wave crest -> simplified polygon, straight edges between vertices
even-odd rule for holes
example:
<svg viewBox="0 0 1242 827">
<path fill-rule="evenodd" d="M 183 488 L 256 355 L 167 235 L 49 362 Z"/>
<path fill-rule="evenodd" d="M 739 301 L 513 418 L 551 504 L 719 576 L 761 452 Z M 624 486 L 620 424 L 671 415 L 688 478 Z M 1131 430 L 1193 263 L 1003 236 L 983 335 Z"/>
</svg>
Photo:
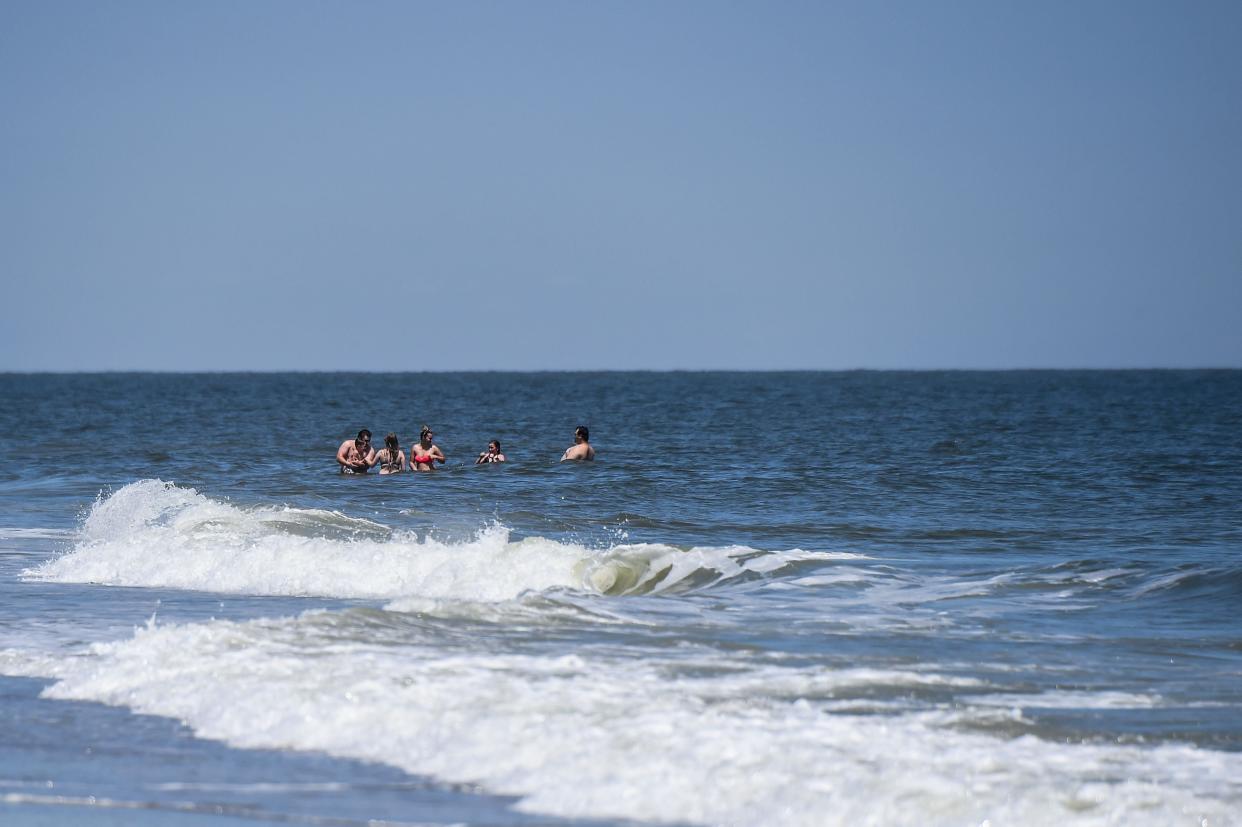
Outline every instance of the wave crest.
<svg viewBox="0 0 1242 827">
<path fill-rule="evenodd" d="M 507 527 L 487 526 L 466 542 L 446 542 L 331 511 L 267 506 L 244 509 L 162 480 L 141 480 L 96 501 L 76 544 L 65 554 L 23 574 L 32 579 L 245 594 L 391 600 L 408 597 L 492 602 L 512 599 L 526 593 L 562 589 L 618 595 L 701 588 L 726 580 L 760 575 L 810 559 L 842 556 L 798 550 L 770 553 L 743 546 L 682 548 L 661 544 L 627 544 L 602 550 L 541 537 L 512 540 Z"/>
</svg>

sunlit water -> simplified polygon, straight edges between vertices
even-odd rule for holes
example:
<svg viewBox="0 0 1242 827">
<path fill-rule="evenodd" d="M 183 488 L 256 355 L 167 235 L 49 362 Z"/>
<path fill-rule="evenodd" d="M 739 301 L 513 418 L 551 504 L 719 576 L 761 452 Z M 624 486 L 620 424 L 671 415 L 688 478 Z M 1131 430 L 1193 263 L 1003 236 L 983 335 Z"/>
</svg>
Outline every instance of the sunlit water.
<svg viewBox="0 0 1242 827">
<path fill-rule="evenodd" d="M 313 823 L 523 824 L 660 822 L 739 825 L 924 824 L 1242 824 L 1242 372 L 1141 372 L 674 374 L 378 374 L 1 376 L 0 576 L 0 821 L 17 824 Z M 334 448 L 363 426 L 410 441 L 426 421 L 450 462 L 436 474 L 341 477 Z M 598 462 L 557 464 L 578 423 L 590 424 Z M 471 463 L 494 437 L 511 460 L 499 467 Z"/>
</svg>

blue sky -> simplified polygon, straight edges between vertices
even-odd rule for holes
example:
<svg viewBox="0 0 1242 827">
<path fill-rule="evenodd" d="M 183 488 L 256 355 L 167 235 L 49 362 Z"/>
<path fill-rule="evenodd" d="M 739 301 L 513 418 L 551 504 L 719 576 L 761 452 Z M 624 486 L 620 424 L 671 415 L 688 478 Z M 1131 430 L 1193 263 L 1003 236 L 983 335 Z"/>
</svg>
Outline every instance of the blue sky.
<svg viewBox="0 0 1242 827">
<path fill-rule="evenodd" d="M 1063 3 L 397 2 L 0 2 L 0 286 L 7 301 L 0 327 L 0 370 L 126 370 L 789 369 L 1242 366 L 1242 3 Z"/>
</svg>

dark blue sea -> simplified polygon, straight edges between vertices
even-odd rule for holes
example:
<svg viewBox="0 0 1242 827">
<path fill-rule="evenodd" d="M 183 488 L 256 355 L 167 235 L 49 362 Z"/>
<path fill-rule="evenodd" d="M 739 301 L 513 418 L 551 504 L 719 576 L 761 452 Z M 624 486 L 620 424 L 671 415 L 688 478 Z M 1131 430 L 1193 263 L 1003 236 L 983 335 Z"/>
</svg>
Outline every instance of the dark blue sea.
<svg viewBox="0 0 1242 827">
<path fill-rule="evenodd" d="M 472 825 L 1242 825 L 1242 371 L 1025 372 L 220 374 L 0 374 L 0 824 L 17 825 L 467 824 Z M 335 449 L 364 426 L 409 448 L 426 422 L 449 461 L 433 474 L 340 476 Z M 578 424 L 589 425 L 597 462 L 558 463 Z M 474 466 L 490 439 L 500 439 L 508 463 Z"/>
</svg>

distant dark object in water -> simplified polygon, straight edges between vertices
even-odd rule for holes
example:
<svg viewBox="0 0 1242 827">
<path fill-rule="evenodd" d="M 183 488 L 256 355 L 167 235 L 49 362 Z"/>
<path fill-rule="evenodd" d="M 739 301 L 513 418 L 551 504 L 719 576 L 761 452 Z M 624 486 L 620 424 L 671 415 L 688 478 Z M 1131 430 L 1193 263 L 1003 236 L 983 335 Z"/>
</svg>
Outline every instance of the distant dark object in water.
<svg viewBox="0 0 1242 827">
<path fill-rule="evenodd" d="M 930 449 L 930 453 L 934 455 L 950 455 L 955 456 L 964 453 L 961 445 L 956 439 L 946 439 L 935 443 Z"/>
</svg>

